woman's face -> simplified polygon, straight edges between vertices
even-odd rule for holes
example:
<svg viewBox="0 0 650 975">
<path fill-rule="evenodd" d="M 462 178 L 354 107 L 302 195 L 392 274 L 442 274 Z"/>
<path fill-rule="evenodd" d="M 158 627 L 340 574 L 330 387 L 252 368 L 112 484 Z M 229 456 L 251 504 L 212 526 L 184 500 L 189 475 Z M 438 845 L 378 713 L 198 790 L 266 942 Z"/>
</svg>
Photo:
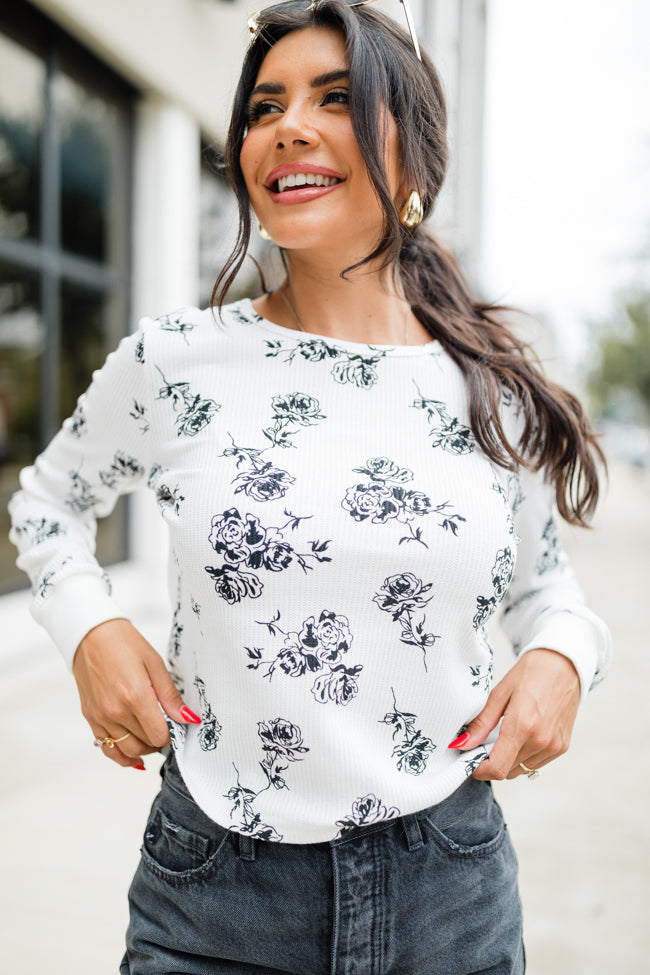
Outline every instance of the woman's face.
<svg viewBox="0 0 650 975">
<path fill-rule="evenodd" d="M 253 209 L 277 245 L 294 251 L 313 249 L 359 259 L 375 247 L 383 227 L 383 215 L 355 137 L 348 108 L 348 68 L 344 38 L 335 30 L 320 27 L 297 30 L 285 36 L 271 48 L 260 68 L 249 106 L 249 125 L 239 158 Z M 386 111 L 385 164 L 393 197 L 398 204 L 408 194 L 402 193 L 397 125 L 391 115 Z"/>
</svg>

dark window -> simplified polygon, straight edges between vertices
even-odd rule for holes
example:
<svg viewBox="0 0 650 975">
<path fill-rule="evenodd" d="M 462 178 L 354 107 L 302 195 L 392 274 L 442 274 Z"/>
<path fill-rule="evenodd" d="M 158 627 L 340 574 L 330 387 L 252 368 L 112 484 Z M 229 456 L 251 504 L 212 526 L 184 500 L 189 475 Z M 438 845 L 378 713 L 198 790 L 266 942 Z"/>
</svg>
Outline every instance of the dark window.
<svg viewBox="0 0 650 975">
<path fill-rule="evenodd" d="M 0 593 L 24 584 L 24 577 L 15 567 L 15 550 L 8 542 L 7 501 L 18 486 L 18 472 L 47 444 L 88 384 L 92 370 L 98 367 L 126 331 L 129 317 L 131 144 L 134 91 L 28 3 L 15 0 L 0 9 Z M 103 563 L 123 559 L 127 553 L 127 507 L 121 502 L 98 534 L 98 556 Z"/>
</svg>

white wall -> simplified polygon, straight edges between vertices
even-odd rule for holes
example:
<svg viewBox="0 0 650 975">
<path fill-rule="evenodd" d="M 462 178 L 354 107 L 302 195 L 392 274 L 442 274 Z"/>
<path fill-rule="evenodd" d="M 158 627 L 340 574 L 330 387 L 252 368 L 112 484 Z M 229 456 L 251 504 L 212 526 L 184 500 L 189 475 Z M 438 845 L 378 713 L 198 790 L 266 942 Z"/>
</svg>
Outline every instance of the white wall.
<svg viewBox="0 0 650 975">
<path fill-rule="evenodd" d="M 177 105 L 187 112 L 208 136 L 218 139 L 223 133 L 243 52 L 248 40 L 245 12 L 251 8 L 251 3 L 225 3 L 220 0 L 31 0 L 35 5 L 141 91 Z"/>
</svg>

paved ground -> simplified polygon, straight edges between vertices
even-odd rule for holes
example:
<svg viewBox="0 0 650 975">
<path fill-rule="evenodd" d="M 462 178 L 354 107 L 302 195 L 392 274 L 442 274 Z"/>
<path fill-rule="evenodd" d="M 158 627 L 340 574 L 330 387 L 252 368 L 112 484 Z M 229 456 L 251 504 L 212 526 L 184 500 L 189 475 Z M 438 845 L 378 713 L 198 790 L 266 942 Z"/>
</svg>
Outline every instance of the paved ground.
<svg viewBox="0 0 650 975">
<path fill-rule="evenodd" d="M 616 467 L 607 499 L 593 533 L 570 534 L 567 541 L 592 606 L 608 620 L 615 634 L 616 660 L 610 679 L 594 692 L 579 720 L 571 752 L 532 783 L 524 778 L 497 787 L 519 853 L 530 975 L 636 975 L 650 970 L 650 859 L 647 721 L 650 669 L 645 616 L 650 600 L 650 481 L 631 469 Z M 35 632 L 23 657 L 0 654 L 2 677 L 0 696 L 1 775 L 0 841 L 3 882 L 0 891 L 0 923 L 2 970 L 18 975 L 116 975 L 126 920 L 126 890 L 136 862 L 146 810 L 156 789 L 158 760 L 148 759 L 148 773 L 119 770 L 90 747 L 88 730 L 79 714 L 75 687 L 46 639 Z M 165 621 L 158 617 L 138 621 L 151 640 L 164 647 Z M 3 640 L 12 639 L 3 626 Z"/>
</svg>

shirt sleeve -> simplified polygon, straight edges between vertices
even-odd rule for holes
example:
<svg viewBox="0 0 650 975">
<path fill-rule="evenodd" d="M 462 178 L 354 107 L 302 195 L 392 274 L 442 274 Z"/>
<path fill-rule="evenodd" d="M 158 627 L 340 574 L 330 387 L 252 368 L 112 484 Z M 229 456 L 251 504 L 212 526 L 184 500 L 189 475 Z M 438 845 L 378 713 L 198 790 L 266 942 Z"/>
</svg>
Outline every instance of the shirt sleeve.
<svg viewBox="0 0 650 975">
<path fill-rule="evenodd" d="M 522 471 L 519 477 L 517 496 L 513 502 L 514 525 L 519 541 L 516 565 L 510 586 L 503 602 L 501 624 L 518 654 L 542 647 L 561 653 L 572 661 L 580 677 L 582 702 L 590 689 L 603 679 L 609 667 L 611 655 L 611 636 L 605 623 L 585 605 L 584 596 L 560 541 L 553 487 L 539 474 Z"/>
<path fill-rule="evenodd" d="M 119 496 L 134 489 L 151 467 L 149 421 L 151 402 L 144 359 L 144 335 L 141 331 L 128 336 L 93 375 L 90 387 L 79 399 L 75 411 L 42 454 L 20 474 L 20 488 L 8 505 L 12 520 L 10 538 L 19 550 L 17 566 L 29 575 L 33 590 L 32 615 L 49 633 L 71 668 L 75 651 L 85 634 L 98 624 L 125 615 L 112 598 L 109 579 L 95 558 L 96 518 L 109 516 Z"/>
</svg>

